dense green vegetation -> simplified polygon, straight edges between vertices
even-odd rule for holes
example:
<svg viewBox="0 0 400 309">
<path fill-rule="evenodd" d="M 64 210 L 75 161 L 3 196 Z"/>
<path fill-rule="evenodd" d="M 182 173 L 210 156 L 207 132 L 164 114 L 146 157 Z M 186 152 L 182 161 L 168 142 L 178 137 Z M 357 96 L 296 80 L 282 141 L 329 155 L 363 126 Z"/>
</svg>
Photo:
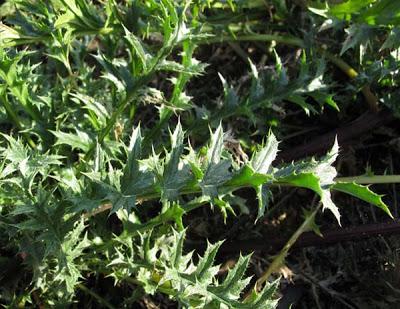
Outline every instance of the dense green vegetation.
<svg viewBox="0 0 400 309">
<path fill-rule="evenodd" d="M 372 172 L 357 176 L 335 167 L 342 143 L 331 135 L 324 141 L 330 146 L 307 154 L 290 153 L 291 148 L 319 135 L 317 118 L 349 119 L 360 113 L 398 115 L 398 73 L 400 38 L 400 3 L 385 0 L 313 1 L 235 1 L 110 0 L 104 1 L 74 0 L 29 1 L 9 0 L 0 7 L 0 118 L 1 123 L 0 206 L 0 301 L 6 308 L 68 306 L 117 308 L 150 307 L 156 301 L 163 308 L 276 308 L 280 297 L 279 286 L 285 259 L 301 233 L 311 230 L 320 233 L 316 220 L 338 226 L 353 221 L 351 211 L 342 210 L 339 200 L 354 196 L 358 205 L 372 205 L 380 209 L 373 215 L 386 219 L 398 213 L 366 185 L 372 183 L 400 182 L 392 169 L 376 177 Z M 284 215 L 293 217 L 293 225 L 277 224 L 292 235 L 281 251 L 262 264 L 262 271 L 255 272 L 250 263 L 255 256 L 236 253 L 230 270 L 219 266 L 228 262 L 228 256 L 218 252 L 224 240 L 235 241 L 229 233 L 233 225 L 242 230 L 240 239 L 252 239 L 269 222 L 280 202 L 285 205 Z M 281 145 L 287 157 L 278 157 Z M 296 144 L 287 139 L 300 137 Z M 368 165 L 359 157 L 363 169 Z M 202 233 L 206 228 L 216 233 Z"/>
</svg>

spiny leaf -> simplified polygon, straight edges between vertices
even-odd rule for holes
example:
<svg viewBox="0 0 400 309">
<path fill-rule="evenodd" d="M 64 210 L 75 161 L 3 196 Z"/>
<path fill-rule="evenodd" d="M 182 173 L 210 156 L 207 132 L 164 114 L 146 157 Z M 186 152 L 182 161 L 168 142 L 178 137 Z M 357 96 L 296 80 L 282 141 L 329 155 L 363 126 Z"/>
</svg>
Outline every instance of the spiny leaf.
<svg viewBox="0 0 400 309">
<path fill-rule="evenodd" d="M 334 179 L 337 174 L 336 170 L 332 165 L 336 159 L 339 151 L 337 140 L 336 138 L 332 149 L 323 157 L 318 161 L 313 160 L 309 162 L 300 162 L 291 166 L 283 168 L 275 172 L 275 176 L 277 180 L 301 187 L 304 187 L 312 190 L 320 196 L 323 205 L 323 209 L 329 209 L 335 216 L 340 225 L 340 214 L 338 209 L 331 199 L 330 187 L 334 184 Z"/>
<path fill-rule="evenodd" d="M 177 232 L 173 231 L 172 244 L 165 246 L 160 257 L 157 261 L 157 275 L 152 271 L 143 268 L 139 270 L 139 280 L 144 286 L 147 292 L 154 293 L 160 290 L 167 289 L 175 295 L 180 305 L 190 308 L 218 308 L 225 307 L 241 309 L 260 308 L 275 308 L 277 301 L 273 299 L 277 285 L 277 281 L 271 285 L 267 284 L 265 288 L 259 293 L 254 291 L 251 298 L 243 302 L 239 299 L 244 289 L 249 283 L 251 278 L 244 278 L 250 259 L 250 255 L 246 256 L 240 256 L 235 266 L 229 270 L 226 278 L 221 283 L 216 278 L 219 267 L 214 265 L 215 256 L 222 242 L 207 246 L 205 253 L 199 258 L 199 262 L 195 265 L 191 260 L 191 252 L 183 257 L 182 250 L 185 232 Z M 160 244 L 168 241 L 165 239 Z M 121 254 L 119 258 L 124 259 Z M 123 263 L 127 265 L 129 262 Z"/>
<path fill-rule="evenodd" d="M 188 182 L 191 177 L 188 165 L 184 163 L 180 160 L 184 146 L 183 144 L 184 134 L 180 123 L 179 121 L 174 132 L 171 136 L 171 152 L 167 154 L 162 181 L 162 194 L 161 198 L 165 200 L 174 200 L 178 196 L 179 190 L 185 186 Z"/>
<path fill-rule="evenodd" d="M 329 9 L 329 14 L 330 14 L 338 18 L 346 18 L 344 17 L 349 16 L 352 14 L 356 14 L 360 12 L 363 9 L 367 7 L 372 3 L 376 1 L 377 0 L 347 0 L 347 1 L 335 5 L 331 5 Z"/>
<path fill-rule="evenodd" d="M 361 13 L 357 20 L 365 22 L 372 25 L 400 25 L 400 5 L 399 1 L 385 0 L 376 1 L 376 2 Z"/>
<path fill-rule="evenodd" d="M 372 32 L 373 30 L 370 26 L 366 25 L 365 25 L 353 24 L 355 25 L 351 25 L 347 30 L 346 28 L 347 36 L 345 41 L 343 44 L 342 48 L 339 55 L 343 55 L 348 49 L 353 48 L 357 46 L 362 45 L 366 47 L 370 44 L 370 40 L 372 36 Z"/>
<path fill-rule="evenodd" d="M 135 80 L 131 73 L 125 60 L 117 59 L 113 59 L 111 60 L 102 54 L 94 55 L 94 57 L 101 65 L 104 69 L 103 77 L 113 83 L 121 93 L 125 93 L 130 91 L 134 86 Z"/>
<path fill-rule="evenodd" d="M 194 63 L 188 66 L 185 66 L 177 62 L 168 60 L 164 60 L 158 64 L 157 69 L 159 70 L 177 72 L 186 74 L 190 76 L 198 76 L 204 73 L 204 71 L 206 67 L 206 65 L 199 62 L 192 61 Z"/>
<path fill-rule="evenodd" d="M 139 126 L 133 130 L 131 137 L 129 146 L 127 150 L 128 154 L 127 162 L 124 169 L 123 174 L 121 177 L 121 192 L 117 198 L 117 203 L 113 205 L 111 213 L 115 212 L 122 208 L 124 208 L 129 211 L 135 206 L 137 195 L 145 193 L 154 183 L 154 176 L 147 170 L 140 169 L 139 162 L 141 158 L 141 146 L 142 138 L 140 128 Z"/>
<path fill-rule="evenodd" d="M 127 150 L 128 152 L 128 156 L 123 175 L 121 181 L 122 185 L 122 189 L 124 192 L 127 191 L 128 187 L 133 181 L 137 175 L 139 168 L 139 163 L 138 161 L 141 157 L 141 146 L 142 138 L 141 133 L 140 126 L 139 126 L 133 130 L 131 136 L 129 145 Z"/>
<path fill-rule="evenodd" d="M 385 49 L 396 49 L 400 47 L 400 28 L 396 27 L 392 29 L 389 34 L 382 46 L 381 45 L 380 51 L 381 51 Z"/>
<path fill-rule="evenodd" d="M 251 165 L 256 173 L 267 174 L 271 172 L 271 164 L 275 159 L 278 152 L 278 147 L 279 143 L 273 133 L 271 132 L 268 136 L 265 144 L 260 151 L 256 152 L 251 160 Z"/>
<path fill-rule="evenodd" d="M 91 140 L 89 136 L 86 132 L 78 130 L 76 130 L 76 134 L 71 133 L 67 133 L 60 131 L 49 131 L 57 137 L 57 141 L 56 141 L 55 145 L 59 145 L 63 144 L 68 145 L 72 147 L 72 149 L 80 149 L 84 151 L 84 152 L 88 151 L 91 145 Z"/>
<path fill-rule="evenodd" d="M 225 279 L 220 286 L 218 286 L 212 289 L 213 292 L 219 294 L 226 295 L 230 298 L 234 299 L 238 299 L 240 296 L 240 294 L 244 289 L 250 282 L 251 278 L 242 279 L 244 276 L 248 266 L 251 256 L 251 255 L 244 256 L 240 255 L 240 256 L 234 267 L 235 268 L 230 269 Z"/>
<path fill-rule="evenodd" d="M 148 52 L 146 52 L 143 46 L 143 43 L 124 26 L 125 35 L 125 39 L 128 41 L 136 55 L 140 62 L 143 68 L 143 71 L 146 73 L 152 57 Z"/>
<path fill-rule="evenodd" d="M 375 193 L 370 190 L 367 186 L 363 186 L 359 184 L 355 183 L 348 183 L 338 182 L 332 185 L 332 189 L 346 193 L 354 196 L 380 208 L 388 214 L 392 219 L 393 217 L 388 207 L 382 200 L 382 196 Z"/>
<path fill-rule="evenodd" d="M 230 178 L 231 173 L 229 172 L 229 168 L 231 165 L 231 161 L 227 159 L 223 159 L 221 162 L 221 157 L 223 146 L 223 134 L 222 127 L 220 124 L 216 131 L 212 134 L 209 149 L 208 148 L 206 159 L 208 164 L 202 180 L 200 184 L 203 194 L 212 198 L 218 197 L 218 186 L 222 184 Z"/>
<path fill-rule="evenodd" d="M 278 150 L 278 142 L 272 132 L 267 138 L 266 145 L 259 151 L 255 153 L 251 161 L 251 165 L 256 172 L 263 174 L 269 174 L 272 168 L 271 163 L 275 160 Z M 259 205 L 258 210 L 257 220 L 263 216 L 268 202 L 269 196 L 269 190 L 267 186 L 263 184 L 258 184 L 260 185 L 255 186 L 257 191 L 258 205 Z"/>
<path fill-rule="evenodd" d="M 75 264 L 76 259 L 83 254 L 83 250 L 88 247 L 90 243 L 87 238 L 87 234 L 81 235 L 84 231 L 85 227 L 83 220 L 79 220 L 72 231 L 66 235 L 61 244 L 61 247 L 59 259 L 59 269 L 55 279 L 66 283 L 66 288 L 69 293 L 73 292 L 76 284 L 81 277 L 80 269 L 82 268 L 82 265 Z"/>
<path fill-rule="evenodd" d="M 215 244 L 210 244 L 209 242 L 206 251 L 203 256 L 203 257 L 200 258 L 195 271 L 194 274 L 196 278 L 199 282 L 204 283 L 208 282 L 217 274 L 219 267 L 214 267 L 213 264 L 217 253 L 219 249 L 223 242 L 219 242 Z"/>
<path fill-rule="evenodd" d="M 165 222 L 174 221 L 177 225 L 177 227 L 180 231 L 184 229 L 183 224 L 182 218 L 185 213 L 184 209 L 177 203 L 175 202 L 170 203 L 164 202 L 167 206 L 165 211 L 161 213 L 160 217 L 161 221 L 167 223 Z"/>
<path fill-rule="evenodd" d="M 266 209 L 268 209 L 269 200 L 270 200 L 272 195 L 270 190 L 270 186 L 269 186 L 265 184 L 257 187 L 256 188 L 257 197 L 258 201 L 258 211 L 256 221 L 263 217 Z"/>
<path fill-rule="evenodd" d="M 101 28 L 105 24 L 99 17 L 98 11 L 96 12 L 95 8 L 87 3 L 86 0 L 59 0 L 64 4 L 64 8 L 66 13 L 60 16 L 57 20 L 55 24 L 56 27 L 69 26 L 77 30 L 81 30 L 86 31 L 89 29 L 93 30 L 97 30 Z"/>
<path fill-rule="evenodd" d="M 223 76 L 219 73 L 218 74 L 218 75 L 222 83 L 222 84 L 224 91 L 224 105 L 232 108 L 237 106 L 239 102 L 239 97 L 234 88 L 230 86 Z"/>
<path fill-rule="evenodd" d="M 278 300 L 276 300 L 272 299 L 274 294 L 276 293 L 279 283 L 279 279 L 278 279 L 271 283 L 266 283 L 263 289 L 260 293 L 257 293 L 253 290 L 249 299 L 245 301 L 246 307 L 243 306 L 242 308 L 264 308 L 269 309 L 276 308 Z"/>
</svg>

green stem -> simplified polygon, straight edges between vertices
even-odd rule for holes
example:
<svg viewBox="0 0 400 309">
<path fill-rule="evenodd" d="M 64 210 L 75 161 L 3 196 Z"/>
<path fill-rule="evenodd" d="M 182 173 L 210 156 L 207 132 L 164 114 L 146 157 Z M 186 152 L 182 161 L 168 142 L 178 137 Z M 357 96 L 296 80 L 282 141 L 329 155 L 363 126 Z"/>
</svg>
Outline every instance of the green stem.
<svg viewBox="0 0 400 309">
<path fill-rule="evenodd" d="M 104 129 L 99 133 L 98 137 L 97 142 L 92 144 L 88 151 L 85 155 L 85 160 L 88 160 L 92 155 L 96 147 L 97 143 L 101 144 L 112 129 L 117 119 L 122 113 L 130 103 L 138 94 L 138 90 L 153 79 L 154 72 L 152 72 L 146 75 L 145 75 L 135 83 L 134 87 L 131 90 L 126 96 L 124 100 L 118 105 L 117 109 L 113 112 Z"/>
<path fill-rule="evenodd" d="M 160 192 L 154 191 L 155 192 L 151 192 L 144 194 L 138 194 L 136 198 L 139 203 L 146 201 L 155 199 L 159 199 L 161 196 Z M 85 214 L 85 217 L 88 218 L 100 213 L 108 210 L 112 208 L 112 204 L 111 203 L 107 203 L 102 205 L 97 209 L 90 213 Z M 185 195 L 196 194 L 201 193 L 201 189 L 199 185 L 194 186 L 190 188 L 184 189 L 180 192 L 180 195 Z M 232 187 L 221 187 L 220 190 L 223 191 L 229 190 Z M 188 206 L 188 211 L 198 207 Z M 238 186 L 234 188 L 237 190 L 244 187 L 245 186 Z"/>
<path fill-rule="evenodd" d="M 295 37 L 270 34 L 251 34 L 247 35 L 241 35 L 237 36 L 225 35 L 221 35 L 209 38 L 201 39 L 195 43 L 202 44 L 210 44 L 228 42 L 254 41 L 259 41 L 263 42 L 270 41 L 274 41 L 277 43 L 296 46 L 304 48 L 305 46 L 303 40 Z"/>
<path fill-rule="evenodd" d="M 374 175 L 372 176 L 363 176 L 343 177 L 339 177 L 335 179 L 335 181 L 340 182 L 350 182 L 348 183 L 354 182 L 358 184 L 379 184 L 396 183 L 400 183 L 400 175 Z"/>
<path fill-rule="evenodd" d="M 168 109 L 160 120 L 146 135 L 143 142 L 143 148 L 147 148 L 153 142 L 156 135 L 160 133 L 160 132 L 168 122 L 173 115 L 173 111 Z M 176 105 L 179 99 L 181 94 L 184 90 L 185 86 L 189 80 L 190 76 L 186 73 L 180 73 L 175 84 L 170 101 L 172 106 Z M 183 50 L 182 65 L 187 66 L 192 65 L 193 54 L 197 46 L 196 44 L 189 40 L 182 42 Z"/>
<path fill-rule="evenodd" d="M 277 271 L 282 265 L 290 249 L 295 243 L 302 233 L 303 233 L 309 229 L 315 218 L 315 217 L 321 206 L 320 202 L 316 208 L 306 217 L 304 221 L 301 225 L 290 238 L 285 245 L 274 259 L 267 269 L 255 283 L 255 288 L 257 291 L 260 290 L 262 285 L 267 281 L 271 274 Z"/>
<path fill-rule="evenodd" d="M 116 309 L 116 307 L 115 307 L 105 299 L 99 295 L 82 284 L 77 284 L 77 287 L 87 294 L 88 294 L 94 298 L 98 303 L 104 307 L 111 309 Z"/>
<path fill-rule="evenodd" d="M 5 94 L 0 96 L 0 101 L 3 105 L 5 108 L 8 115 L 8 116 L 14 124 L 19 130 L 23 130 L 23 127 L 17 115 L 8 100 Z M 35 149 L 36 145 L 29 135 L 30 134 L 28 134 L 24 132 L 22 134 L 28 143 L 31 148 Z"/>
<path fill-rule="evenodd" d="M 96 142 L 92 144 L 88 152 L 85 154 L 84 159 L 87 161 L 92 155 L 95 149 L 97 144 L 101 144 L 114 126 L 117 119 L 122 113 L 134 98 L 136 98 L 138 94 L 138 90 L 150 82 L 153 78 L 156 72 L 158 66 L 160 62 L 168 56 L 172 51 L 174 47 L 177 43 L 175 38 L 173 42 L 170 42 L 170 46 L 162 47 L 159 51 L 147 73 L 140 77 L 131 89 L 130 89 L 125 98 L 118 106 L 111 116 L 106 126 L 100 133 L 98 137 Z"/>
<path fill-rule="evenodd" d="M 355 78 L 359 75 L 357 71 L 340 58 L 336 56 L 325 50 L 324 53 L 327 59 L 329 60 L 345 73 L 349 78 L 353 79 Z"/>
<path fill-rule="evenodd" d="M 360 184 L 375 184 L 396 183 L 400 183 L 400 175 L 378 175 L 374 176 L 365 176 L 343 177 L 339 177 L 334 180 L 337 182 L 354 182 Z M 253 187 L 250 180 L 245 182 L 236 183 L 233 185 L 223 185 L 218 189 L 223 193 L 227 193 L 239 190 L 244 188 Z M 140 203 L 146 201 L 152 200 L 161 198 L 160 192 L 156 191 L 143 194 L 138 194 L 136 198 Z M 201 187 L 197 184 L 189 188 L 184 188 L 180 193 L 180 195 L 189 195 L 201 193 L 202 191 Z M 102 204 L 98 209 L 90 213 L 85 214 L 85 217 L 88 218 L 93 216 L 97 214 L 108 210 L 112 208 L 112 203 Z M 291 187 L 294 185 L 283 182 L 277 180 L 271 183 L 271 185 L 276 186 L 284 186 Z"/>
<path fill-rule="evenodd" d="M 328 60 L 329 60 L 344 72 L 349 78 L 354 79 L 358 77 L 359 73 L 344 61 L 340 58 L 336 56 L 325 50 L 324 53 Z M 378 111 L 378 100 L 377 98 L 372 92 L 369 85 L 365 85 L 361 90 L 364 96 L 371 111 L 376 112 Z"/>
</svg>

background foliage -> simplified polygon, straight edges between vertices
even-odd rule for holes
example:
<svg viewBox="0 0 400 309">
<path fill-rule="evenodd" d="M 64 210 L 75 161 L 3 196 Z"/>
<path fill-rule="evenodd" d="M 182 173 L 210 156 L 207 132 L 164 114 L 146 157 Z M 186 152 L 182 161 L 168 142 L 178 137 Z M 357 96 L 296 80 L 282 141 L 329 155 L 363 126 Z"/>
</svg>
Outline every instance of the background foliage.
<svg viewBox="0 0 400 309">
<path fill-rule="evenodd" d="M 0 203 L 1 303 L 10 307 L 75 306 L 121 308 L 138 305 L 150 308 L 156 303 L 164 308 L 276 308 L 284 289 L 278 290 L 280 275 L 288 275 L 287 265 L 299 270 L 299 287 L 305 282 L 313 288 L 309 295 L 303 297 L 303 305 L 325 306 L 318 290 L 332 298 L 338 304 L 356 308 L 366 299 L 359 296 L 343 296 L 323 280 L 349 282 L 329 274 L 317 280 L 313 276 L 324 276 L 331 268 L 305 274 L 304 269 L 312 267 L 308 260 L 318 259 L 319 250 L 303 251 L 304 257 L 287 261 L 289 250 L 303 232 L 310 230 L 320 233 L 315 217 L 328 226 L 355 224 L 363 206 L 372 205 L 383 211 L 365 207 L 374 219 L 397 216 L 397 195 L 390 197 L 390 207 L 358 178 L 340 178 L 364 173 L 370 157 L 354 155 L 336 164 L 339 155 L 345 157 L 335 138 L 325 154 L 317 153 L 315 157 L 286 162 L 279 158 L 279 147 L 287 151 L 300 142 L 315 139 L 327 127 L 334 127 L 366 111 L 388 110 L 397 116 L 399 25 L 400 5 L 392 1 L 250 1 L 116 1 L 59 0 L 43 1 L 9 0 L 0 7 L 0 114 L 1 128 Z M 270 262 L 261 259 L 263 255 L 236 255 L 229 268 L 230 255 L 218 254 L 224 240 L 248 239 L 271 231 L 272 238 L 285 229 L 289 240 L 280 253 Z M 393 299 L 367 299 L 367 303 L 389 305 L 397 300 L 398 289 L 387 280 Z M 398 151 L 396 127 L 382 132 L 391 139 L 394 151 Z M 394 165 L 383 162 L 377 169 L 377 173 L 394 174 Z M 350 199 L 355 196 L 352 209 L 341 209 Z M 380 182 L 367 170 L 370 182 Z M 351 160 L 357 161 L 357 166 L 349 167 Z M 282 288 L 289 281 L 281 278 Z M 360 73 L 347 64 L 347 59 Z"/>
</svg>

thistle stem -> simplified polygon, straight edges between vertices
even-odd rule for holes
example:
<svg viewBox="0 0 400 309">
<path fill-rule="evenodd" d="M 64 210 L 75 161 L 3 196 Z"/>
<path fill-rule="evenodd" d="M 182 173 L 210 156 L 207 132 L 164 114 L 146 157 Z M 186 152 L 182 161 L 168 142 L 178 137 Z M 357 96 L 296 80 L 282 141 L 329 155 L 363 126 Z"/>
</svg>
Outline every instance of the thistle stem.
<svg viewBox="0 0 400 309">
<path fill-rule="evenodd" d="M 365 176 L 343 177 L 339 177 L 335 179 L 335 182 L 354 182 L 360 184 L 375 184 L 396 183 L 400 183 L 400 175 L 377 175 L 373 176 Z M 155 191 L 151 192 L 137 196 L 137 200 L 141 203 L 145 201 L 156 199 L 160 199 L 160 192 Z M 252 187 L 252 185 L 245 183 L 241 183 L 234 186 L 220 186 L 220 192 L 226 192 L 226 193 L 249 187 Z M 83 217 L 88 218 L 100 213 L 108 210 L 112 208 L 112 203 L 105 203 L 95 210 L 90 213 L 86 213 Z M 199 185 L 192 186 L 194 187 L 183 189 L 180 193 L 180 195 L 184 195 L 197 194 L 202 192 Z M 275 183 L 271 183 L 271 185 L 276 186 L 293 186 L 283 182 L 276 181 Z M 187 212 L 193 209 L 191 208 L 184 211 Z M 197 208 L 198 206 L 193 208 Z"/>
<path fill-rule="evenodd" d="M 6 95 L 2 95 L 4 96 L 0 96 L 0 101 L 3 105 L 5 108 L 9 118 L 13 121 L 15 126 L 20 130 L 24 129 L 23 128 L 22 124 L 7 98 Z M 26 140 L 31 148 L 33 149 L 37 148 L 35 143 L 28 134 L 24 132 L 25 133 L 21 133 Z"/>
<path fill-rule="evenodd" d="M 400 175 L 374 175 L 372 176 L 363 176 L 343 177 L 339 177 L 335 179 L 335 181 L 340 182 L 354 182 L 358 184 L 377 184 L 396 183 L 400 183 Z"/>
<path fill-rule="evenodd" d="M 113 112 L 104 129 L 99 133 L 97 142 L 92 144 L 88 151 L 85 155 L 85 160 L 90 159 L 96 147 L 97 143 L 101 144 L 112 129 L 116 121 L 130 103 L 138 94 L 138 90 L 146 84 L 152 79 L 154 72 L 153 72 L 144 76 L 136 82 L 132 90 L 127 94 L 125 99 L 118 105 L 117 109 Z"/>
<path fill-rule="evenodd" d="M 271 274 L 277 271 L 282 265 L 288 253 L 291 248 L 296 242 L 299 237 L 310 228 L 311 225 L 315 218 L 315 216 L 321 207 L 321 203 L 318 203 L 314 210 L 306 217 L 304 221 L 300 226 L 290 238 L 285 245 L 274 259 L 267 269 L 260 277 L 255 283 L 254 290 L 258 291 L 261 290 L 262 285 L 267 281 Z M 251 294 L 251 290 L 245 297 L 246 300 Z"/>
<path fill-rule="evenodd" d="M 296 37 L 271 34 L 251 34 L 247 35 L 240 35 L 236 36 L 226 35 L 221 35 L 213 37 L 202 39 L 195 43 L 202 44 L 211 44 L 227 42 L 255 41 L 267 42 L 270 41 L 270 42 L 274 41 L 277 43 L 296 46 L 301 47 L 305 47 L 303 40 Z"/>
<path fill-rule="evenodd" d="M 359 76 L 359 73 L 344 61 L 340 58 L 334 55 L 327 51 L 324 52 L 324 53 L 328 60 L 329 60 L 345 73 L 350 79 L 354 79 Z M 371 111 L 376 112 L 378 111 L 378 100 L 377 98 L 372 92 L 369 85 L 365 85 L 361 90 L 364 96 Z"/>
</svg>

